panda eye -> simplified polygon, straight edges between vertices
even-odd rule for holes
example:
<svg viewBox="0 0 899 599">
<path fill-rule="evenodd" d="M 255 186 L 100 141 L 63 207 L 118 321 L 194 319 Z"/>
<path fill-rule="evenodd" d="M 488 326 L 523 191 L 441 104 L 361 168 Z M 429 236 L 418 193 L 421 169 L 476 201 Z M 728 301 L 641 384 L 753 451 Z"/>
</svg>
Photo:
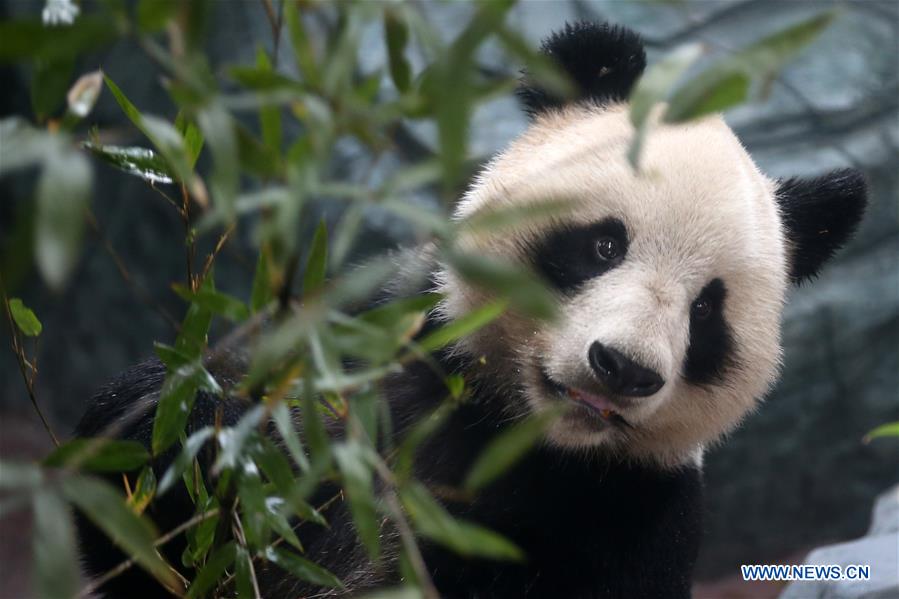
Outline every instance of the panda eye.
<svg viewBox="0 0 899 599">
<path fill-rule="evenodd" d="M 700 320 L 704 320 L 710 316 L 712 312 L 712 305 L 709 300 L 700 298 L 692 303 L 691 310 L 691 316 Z"/>
<path fill-rule="evenodd" d="M 602 259 L 608 261 L 614 260 L 620 256 L 620 245 L 618 241 L 612 237 L 606 236 L 599 239 L 596 243 L 596 254 Z"/>
</svg>

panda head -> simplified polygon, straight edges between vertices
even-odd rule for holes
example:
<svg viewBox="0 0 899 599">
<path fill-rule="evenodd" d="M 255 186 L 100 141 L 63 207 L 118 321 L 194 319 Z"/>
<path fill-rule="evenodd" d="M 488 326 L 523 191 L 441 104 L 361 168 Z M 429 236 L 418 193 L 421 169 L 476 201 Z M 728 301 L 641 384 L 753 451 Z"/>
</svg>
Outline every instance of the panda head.
<svg viewBox="0 0 899 599">
<path fill-rule="evenodd" d="M 636 174 L 625 156 L 634 133 L 628 117 L 628 94 L 645 67 L 645 52 L 635 33 L 606 25 L 576 24 L 548 38 L 543 49 L 578 85 L 579 97 L 564 99 L 525 81 L 519 93 L 532 120 L 528 129 L 485 168 L 457 207 L 457 219 L 503 207 L 559 200 L 568 202 L 571 209 L 551 219 L 493 233 L 468 233 L 459 242 L 466 251 L 526 263 L 542 276 L 560 299 L 559 318 L 541 323 L 512 311 L 460 344 L 457 351 L 477 359 L 479 384 L 493 384 L 504 409 L 517 416 L 560 404 L 571 406 L 547 433 L 549 443 L 563 449 L 596 451 L 675 467 L 701 455 L 702 448 L 735 426 L 766 392 L 776 377 L 781 354 L 780 327 L 787 286 L 810 278 L 853 232 L 865 208 L 865 185 L 857 171 L 839 170 L 816 178 L 775 181 L 763 175 L 719 115 L 676 126 L 654 125 L 643 149 L 641 172 Z M 458 317 L 486 300 L 485 294 L 444 268 L 438 283 L 446 298 L 439 308 L 444 318 Z"/>
</svg>

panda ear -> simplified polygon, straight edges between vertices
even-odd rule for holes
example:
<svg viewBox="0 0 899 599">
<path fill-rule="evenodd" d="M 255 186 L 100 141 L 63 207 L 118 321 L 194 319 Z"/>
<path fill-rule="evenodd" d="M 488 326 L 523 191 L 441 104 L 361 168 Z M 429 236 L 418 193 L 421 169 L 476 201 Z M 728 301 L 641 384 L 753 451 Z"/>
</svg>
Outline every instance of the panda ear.
<svg viewBox="0 0 899 599">
<path fill-rule="evenodd" d="M 816 275 L 825 262 L 850 239 L 863 215 L 867 200 L 866 184 L 860 172 L 854 169 L 840 169 L 815 178 L 794 178 L 779 181 L 776 197 L 790 248 L 790 278 L 797 284 Z"/>
<path fill-rule="evenodd" d="M 627 99 L 634 84 L 646 67 L 646 57 L 641 38 L 631 30 L 605 23 L 580 22 L 573 24 L 567 24 L 563 30 L 551 34 L 542 44 L 542 52 L 573 80 L 576 87 L 575 97 L 561 97 L 540 86 L 525 76 L 517 92 L 526 112 L 533 117 L 549 109 L 561 107 L 571 102 L 590 100 L 598 103 L 623 101 Z"/>
</svg>

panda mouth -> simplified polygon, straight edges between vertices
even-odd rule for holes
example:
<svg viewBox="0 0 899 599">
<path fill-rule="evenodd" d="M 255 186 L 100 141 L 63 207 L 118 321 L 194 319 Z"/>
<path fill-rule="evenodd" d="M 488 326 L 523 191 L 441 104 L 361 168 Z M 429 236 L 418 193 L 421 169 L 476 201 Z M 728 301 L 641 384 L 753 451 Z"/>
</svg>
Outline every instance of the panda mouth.
<svg viewBox="0 0 899 599">
<path fill-rule="evenodd" d="M 543 384 L 554 393 L 562 398 L 572 401 L 579 405 L 586 407 L 591 413 L 600 417 L 604 423 L 621 426 L 632 427 L 629 423 L 620 415 L 612 401 L 607 395 L 588 391 L 574 387 L 568 387 L 551 378 L 545 370 L 541 368 L 540 371 Z"/>
</svg>

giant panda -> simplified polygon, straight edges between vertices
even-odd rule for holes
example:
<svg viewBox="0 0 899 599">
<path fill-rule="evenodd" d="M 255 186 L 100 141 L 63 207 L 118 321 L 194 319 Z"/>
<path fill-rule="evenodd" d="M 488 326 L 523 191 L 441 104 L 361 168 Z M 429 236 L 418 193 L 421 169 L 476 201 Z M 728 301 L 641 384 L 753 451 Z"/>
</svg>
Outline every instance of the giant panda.
<svg viewBox="0 0 899 599">
<path fill-rule="evenodd" d="M 625 159 L 634 132 L 628 120 L 628 95 L 646 65 L 640 37 L 628 30 L 604 24 L 572 24 L 545 40 L 542 51 L 577 83 L 578 96 L 562 98 L 524 78 L 519 93 L 531 122 L 526 130 L 482 170 L 455 209 L 457 220 L 500 208 L 561 198 L 573 207 L 563 214 L 495 232 L 469 231 L 459 241 L 462 250 L 529 265 L 554 290 L 560 306 L 558 319 L 543 323 L 512 309 L 484 328 L 434 356 L 445 371 L 465 375 L 473 394 L 422 447 L 415 467 L 417 476 L 431 486 L 458 487 L 477 455 L 496 434 L 524 416 L 566 405 L 536 448 L 471 501 L 445 501 L 449 511 L 500 532 L 523 549 L 528 559 L 521 563 L 466 559 L 435 545 L 423 544 L 423 560 L 440 595 L 448 597 L 547 597 L 602 598 L 688 597 L 700 539 L 703 452 L 752 412 L 775 380 L 781 359 L 780 324 L 788 287 L 809 280 L 849 237 L 863 214 L 867 195 L 861 174 L 845 168 L 812 178 L 772 179 L 762 174 L 720 115 L 676 126 L 655 125 L 645 146 L 640 174 Z M 388 550 L 396 533 L 383 531 L 388 557 L 377 567 L 368 561 L 354 534 L 347 506 L 338 502 L 325 513 L 332 528 L 306 527 L 303 537 L 307 556 L 342 577 L 348 595 L 400 583 L 400 568 Z M 94 398 L 76 433 L 93 436 L 137 405 L 153 406 L 165 373 L 162 364 L 148 361 L 121 375 Z M 425 363 L 413 363 L 383 383 L 398 439 L 446 396 L 443 380 Z M 438 291 L 445 297 L 429 315 L 429 327 L 459 317 L 491 298 L 488 293 L 467 283 L 425 248 L 413 262 L 429 275 L 417 291 Z M 217 399 L 200 393 L 188 429 L 210 423 L 224 409 L 224 424 L 233 424 L 249 404 L 239 398 Z M 330 593 L 288 577 L 281 570 L 263 569 L 257 574 L 264 597 L 326 596 Z M 99 574 L 122 558 L 95 529 L 80 527 L 88 572 Z M 150 513 L 164 531 L 190 517 L 191 502 L 174 490 L 151 506 Z M 109 596 L 159 596 L 163 592 L 135 568 L 100 589 Z M 218 357 L 207 365 L 226 389 L 241 379 L 241 356 Z M 122 436 L 149 443 L 153 410 L 123 427 Z M 389 294 L 410 293 L 408 284 L 394 280 Z M 177 540 L 167 547 L 175 564 L 183 546 Z M 169 456 L 156 465 L 161 474 Z"/>
</svg>

